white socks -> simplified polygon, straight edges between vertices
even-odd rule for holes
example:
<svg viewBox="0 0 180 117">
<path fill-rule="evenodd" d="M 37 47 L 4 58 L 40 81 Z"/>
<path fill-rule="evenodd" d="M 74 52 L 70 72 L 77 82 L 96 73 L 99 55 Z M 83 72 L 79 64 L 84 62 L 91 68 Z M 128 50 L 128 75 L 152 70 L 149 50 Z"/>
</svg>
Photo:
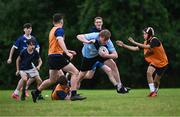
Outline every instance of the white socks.
<svg viewBox="0 0 180 117">
<path fill-rule="evenodd" d="M 18 95 L 19 94 L 19 90 L 15 89 L 14 94 Z"/>
<path fill-rule="evenodd" d="M 117 85 L 117 86 L 119 90 L 122 86 L 122 83 L 120 81 Z"/>
<path fill-rule="evenodd" d="M 151 83 L 149 84 L 150 92 L 154 92 L 155 90 L 155 88 L 154 83 Z"/>
</svg>

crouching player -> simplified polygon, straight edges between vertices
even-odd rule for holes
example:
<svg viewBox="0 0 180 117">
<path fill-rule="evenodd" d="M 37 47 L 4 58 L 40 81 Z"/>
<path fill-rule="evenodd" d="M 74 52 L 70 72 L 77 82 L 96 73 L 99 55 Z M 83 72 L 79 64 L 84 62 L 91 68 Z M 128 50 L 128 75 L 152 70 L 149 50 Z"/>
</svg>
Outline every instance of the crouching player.
<svg viewBox="0 0 180 117">
<path fill-rule="evenodd" d="M 52 100 L 70 100 L 70 96 L 71 98 L 70 93 L 70 86 L 68 85 L 68 81 L 66 77 L 63 75 L 61 76 L 60 77 L 57 81 L 57 84 L 52 92 L 51 96 Z"/>
<path fill-rule="evenodd" d="M 30 39 L 26 41 L 27 45 L 27 49 L 22 50 L 16 61 L 16 66 L 17 72 L 16 70 L 16 75 L 20 75 L 23 82 L 23 87 L 21 96 L 21 100 L 25 100 L 25 91 L 26 83 L 28 79 L 29 78 L 33 78 L 38 82 L 36 83 L 41 84 L 42 82 L 41 78 L 40 78 L 38 70 L 40 70 L 41 64 L 42 66 L 42 61 L 40 57 L 38 52 L 35 49 L 35 43 L 36 43 L 34 39 Z M 32 65 L 32 61 L 33 62 L 37 61 L 38 59 L 38 64 L 36 68 L 35 69 Z"/>
</svg>

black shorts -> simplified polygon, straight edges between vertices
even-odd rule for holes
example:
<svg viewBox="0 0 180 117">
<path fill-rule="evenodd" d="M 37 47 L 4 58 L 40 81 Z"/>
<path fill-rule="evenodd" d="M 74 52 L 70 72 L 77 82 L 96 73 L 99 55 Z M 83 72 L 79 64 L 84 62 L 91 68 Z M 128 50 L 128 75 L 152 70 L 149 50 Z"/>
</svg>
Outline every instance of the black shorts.
<svg viewBox="0 0 180 117">
<path fill-rule="evenodd" d="M 48 61 L 49 69 L 53 70 L 57 70 L 61 69 L 70 63 L 69 61 L 65 56 L 61 55 L 56 56 L 52 55 L 49 55 L 48 57 Z"/>
<path fill-rule="evenodd" d="M 162 76 L 164 74 L 168 67 L 168 65 L 165 66 L 161 68 L 156 67 L 153 65 L 149 65 L 155 68 L 155 70 L 153 74 L 153 77 L 155 77 L 156 73 L 158 76 Z"/>
<path fill-rule="evenodd" d="M 99 56 L 93 58 L 89 58 L 83 57 L 82 60 L 80 71 L 86 71 L 91 70 L 93 65 L 98 61 L 102 63 L 103 63 L 108 59 L 103 58 Z"/>
</svg>

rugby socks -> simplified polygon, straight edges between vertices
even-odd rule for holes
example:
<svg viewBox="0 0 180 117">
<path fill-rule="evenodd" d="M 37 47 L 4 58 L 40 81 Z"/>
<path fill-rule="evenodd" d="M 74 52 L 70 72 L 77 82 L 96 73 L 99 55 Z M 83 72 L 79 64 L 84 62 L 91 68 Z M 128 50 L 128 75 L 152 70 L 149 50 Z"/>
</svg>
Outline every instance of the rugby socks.
<svg viewBox="0 0 180 117">
<path fill-rule="evenodd" d="M 19 94 L 19 90 L 15 89 L 14 94 L 18 95 Z"/>
<path fill-rule="evenodd" d="M 154 92 L 155 90 L 155 88 L 154 83 L 149 83 L 150 92 Z"/>
<path fill-rule="evenodd" d="M 37 96 L 38 95 L 42 92 L 41 91 L 40 92 L 37 88 L 35 92 Z"/>
<path fill-rule="evenodd" d="M 122 88 L 122 83 L 119 83 L 115 85 L 115 87 L 118 91 L 119 90 Z"/>
<path fill-rule="evenodd" d="M 114 86 L 118 89 L 120 89 L 122 87 L 122 83 L 118 83 L 118 84 Z"/>
<path fill-rule="evenodd" d="M 155 88 L 155 92 L 157 93 L 159 89 L 160 88 Z"/>
<path fill-rule="evenodd" d="M 72 90 L 71 93 L 71 97 L 76 95 L 77 93 L 77 91 L 76 90 Z"/>
</svg>

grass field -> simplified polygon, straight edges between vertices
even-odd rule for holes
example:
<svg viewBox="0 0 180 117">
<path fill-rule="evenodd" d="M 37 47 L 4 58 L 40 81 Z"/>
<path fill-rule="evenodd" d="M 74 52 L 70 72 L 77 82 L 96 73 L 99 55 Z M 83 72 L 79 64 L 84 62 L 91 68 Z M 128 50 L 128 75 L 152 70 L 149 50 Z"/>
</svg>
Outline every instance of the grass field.
<svg viewBox="0 0 180 117">
<path fill-rule="evenodd" d="M 82 101 L 52 101 L 49 97 L 45 97 L 45 100 L 39 101 L 37 103 L 33 103 L 31 97 L 28 97 L 26 101 L 17 101 L 13 100 L 10 96 L 13 90 L 0 90 L 0 116 L 56 116 L 110 116 L 164 116 L 180 116 L 180 89 L 160 89 L 158 96 L 154 98 L 150 98 L 145 96 L 149 93 L 149 89 L 134 89 L 128 94 L 122 95 L 124 94 L 118 94 L 113 90 L 81 90 L 79 91 L 83 96 L 87 96 L 87 99 Z M 43 96 L 48 95 L 52 92 L 47 90 L 43 92 Z"/>
</svg>

